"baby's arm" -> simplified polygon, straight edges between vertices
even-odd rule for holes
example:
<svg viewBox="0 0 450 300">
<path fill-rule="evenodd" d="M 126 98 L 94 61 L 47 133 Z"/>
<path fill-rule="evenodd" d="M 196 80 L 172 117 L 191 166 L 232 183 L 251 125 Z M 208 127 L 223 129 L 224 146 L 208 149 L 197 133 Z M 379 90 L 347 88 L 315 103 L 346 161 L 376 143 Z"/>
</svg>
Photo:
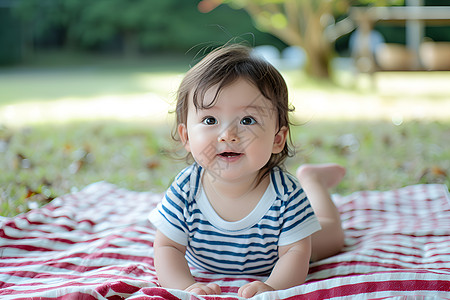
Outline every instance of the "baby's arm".
<svg viewBox="0 0 450 300">
<path fill-rule="evenodd" d="M 257 281 L 247 284 L 241 287 L 238 292 L 238 295 L 242 297 L 249 298 L 257 294 L 268 291 L 287 289 L 304 283 L 308 272 L 311 253 L 311 237 L 308 237 L 299 241 L 289 245 L 279 247 L 279 255 L 280 257 L 269 277 L 265 282 Z"/>
<path fill-rule="evenodd" d="M 154 245 L 154 253 L 155 261 L 154 261 L 159 283 L 164 287 L 184 290 L 195 293 L 200 295 L 217 294 L 221 293 L 220 287 L 216 284 L 207 284 L 197 283 L 191 274 L 188 264 L 185 258 L 186 247 L 175 242 L 168 238 L 158 230 L 156 234 Z"/>
</svg>

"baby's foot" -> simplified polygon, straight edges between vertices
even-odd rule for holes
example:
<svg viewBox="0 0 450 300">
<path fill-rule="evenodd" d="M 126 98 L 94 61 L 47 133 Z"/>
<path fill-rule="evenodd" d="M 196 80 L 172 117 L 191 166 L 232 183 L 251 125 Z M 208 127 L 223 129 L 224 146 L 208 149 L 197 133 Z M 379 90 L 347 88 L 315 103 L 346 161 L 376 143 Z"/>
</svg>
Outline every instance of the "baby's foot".
<svg viewBox="0 0 450 300">
<path fill-rule="evenodd" d="M 346 173 L 346 169 L 342 166 L 334 163 L 328 164 L 306 164 L 302 165 L 297 169 L 296 174 L 301 184 L 305 184 L 307 182 L 311 180 L 315 181 L 319 183 L 326 188 L 329 189 L 337 185 L 342 179 Z"/>
</svg>

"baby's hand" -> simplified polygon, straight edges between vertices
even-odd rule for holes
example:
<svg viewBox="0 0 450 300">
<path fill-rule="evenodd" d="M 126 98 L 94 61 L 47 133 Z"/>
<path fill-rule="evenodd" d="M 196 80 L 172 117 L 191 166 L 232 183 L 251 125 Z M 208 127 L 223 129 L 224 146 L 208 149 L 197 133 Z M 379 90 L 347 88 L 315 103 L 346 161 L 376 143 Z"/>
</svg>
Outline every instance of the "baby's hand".
<svg viewBox="0 0 450 300">
<path fill-rule="evenodd" d="M 216 284 L 212 283 L 207 284 L 201 283 L 195 283 L 185 289 L 185 291 L 197 294 L 198 295 L 220 295 L 221 291 L 220 287 Z"/>
<path fill-rule="evenodd" d="M 261 293 L 268 291 L 274 291 L 275 289 L 268 285 L 260 281 L 255 281 L 242 286 L 238 291 L 238 296 L 240 297 L 249 298 Z"/>
</svg>

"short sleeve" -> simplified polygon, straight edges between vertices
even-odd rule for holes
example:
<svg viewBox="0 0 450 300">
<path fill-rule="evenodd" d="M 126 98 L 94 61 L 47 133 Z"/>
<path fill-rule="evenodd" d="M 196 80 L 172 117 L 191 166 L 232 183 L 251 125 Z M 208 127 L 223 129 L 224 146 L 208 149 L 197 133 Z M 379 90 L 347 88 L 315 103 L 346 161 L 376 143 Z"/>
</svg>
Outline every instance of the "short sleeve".
<svg viewBox="0 0 450 300">
<path fill-rule="evenodd" d="M 188 194 L 179 183 L 177 179 L 169 188 L 166 192 L 165 196 L 155 209 L 151 211 L 148 218 L 151 223 L 168 238 L 181 245 L 186 246 L 188 242 L 188 228 L 186 223 L 185 214 Z"/>
</svg>

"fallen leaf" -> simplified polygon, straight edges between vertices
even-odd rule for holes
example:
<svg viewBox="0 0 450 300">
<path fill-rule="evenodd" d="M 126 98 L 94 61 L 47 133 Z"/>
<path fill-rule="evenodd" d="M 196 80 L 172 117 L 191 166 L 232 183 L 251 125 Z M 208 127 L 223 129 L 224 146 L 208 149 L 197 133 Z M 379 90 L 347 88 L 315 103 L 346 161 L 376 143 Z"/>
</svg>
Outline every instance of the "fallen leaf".
<svg viewBox="0 0 450 300">
<path fill-rule="evenodd" d="M 157 169 L 162 166 L 161 165 L 160 161 L 156 159 L 152 159 L 148 161 L 147 160 L 146 167 L 151 170 Z"/>
<path fill-rule="evenodd" d="M 67 154 L 72 152 L 74 147 L 72 146 L 74 145 L 69 144 L 65 144 L 63 147 L 63 152 Z"/>
<path fill-rule="evenodd" d="M 348 133 L 350 134 L 345 134 L 339 137 L 335 146 L 340 153 L 340 154 L 345 155 L 349 155 L 349 154 L 357 152 L 360 148 L 360 144 L 358 139 L 354 134 Z"/>
<path fill-rule="evenodd" d="M 447 175 L 446 171 L 438 166 L 433 166 L 431 169 L 431 173 L 435 176 L 442 176 L 447 177 Z"/>
<path fill-rule="evenodd" d="M 29 188 L 27 188 L 27 193 L 25 197 L 26 199 L 30 198 L 35 195 L 36 195 L 36 192 L 32 190 Z"/>
<path fill-rule="evenodd" d="M 36 207 L 37 204 L 37 206 L 41 206 L 46 204 L 52 201 L 55 197 L 52 196 L 50 191 L 47 187 L 43 186 L 42 185 L 39 189 L 35 190 L 29 187 L 27 187 L 27 192 L 25 198 L 27 205 L 28 209 L 32 209 Z"/>
<path fill-rule="evenodd" d="M 442 168 L 438 166 L 433 166 L 430 168 L 426 168 L 421 174 L 419 178 L 419 182 L 426 183 L 444 183 L 447 177 L 447 172 Z"/>
<path fill-rule="evenodd" d="M 69 166 L 69 171 L 71 174 L 75 174 L 79 172 L 84 166 L 92 162 L 93 160 L 93 156 L 91 152 L 90 153 L 90 148 L 86 146 L 84 149 L 80 149 L 75 151 L 75 159 Z"/>
</svg>

